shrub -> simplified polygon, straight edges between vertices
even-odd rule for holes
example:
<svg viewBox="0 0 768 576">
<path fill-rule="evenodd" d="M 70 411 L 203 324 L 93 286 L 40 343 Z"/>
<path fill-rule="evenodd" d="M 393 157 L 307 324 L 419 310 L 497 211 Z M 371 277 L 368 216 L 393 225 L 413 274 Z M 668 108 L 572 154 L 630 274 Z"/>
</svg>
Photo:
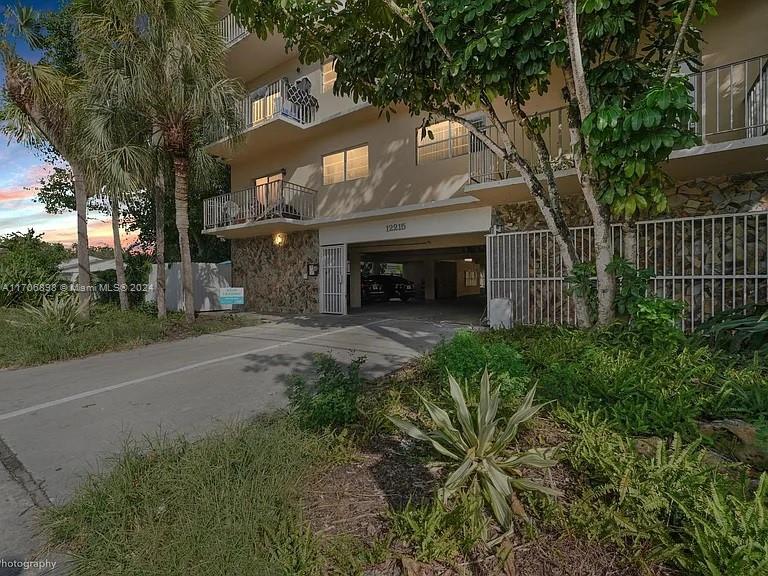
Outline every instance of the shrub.
<svg viewBox="0 0 768 576">
<path fill-rule="evenodd" d="M 608 541 L 650 559 L 673 563 L 688 573 L 714 576 L 763 574 L 768 563 L 768 521 L 765 516 L 766 478 L 764 474 L 756 493 L 750 497 L 744 483 L 736 481 L 727 470 L 718 470 L 706 462 L 706 454 L 696 442 L 685 446 L 677 435 L 669 446 L 662 440 L 650 445 L 652 454 L 642 454 L 636 443 L 613 431 L 606 422 L 594 414 L 578 411 L 570 413 L 560 409 L 558 416 L 574 430 L 574 439 L 566 454 L 576 470 L 587 475 L 592 485 L 571 505 L 570 516 L 573 525 L 593 538 Z"/>
<path fill-rule="evenodd" d="M 16 306 L 24 304 L 39 305 L 44 297 L 53 293 L 58 283 L 57 276 L 57 265 L 70 255 L 62 245 L 43 242 L 41 234 L 37 234 L 31 229 L 24 233 L 14 233 L 0 237 L 0 306 Z"/>
<path fill-rule="evenodd" d="M 765 367 L 756 362 L 746 365 L 706 346 L 686 340 L 665 345 L 652 345 L 629 338 L 616 327 L 608 330 L 580 331 L 561 328 L 533 327 L 506 332 L 506 338 L 514 342 L 529 364 L 532 376 L 538 379 L 540 393 L 545 399 L 555 400 L 568 409 L 583 407 L 593 411 L 601 411 L 606 419 L 620 432 L 631 435 L 651 435 L 668 436 L 675 432 L 691 437 L 697 435 L 697 421 L 702 419 L 739 418 L 754 421 L 768 410 L 768 380 Z"/>
<path fill-rule="evenodd" d="M 23 309 L 27 312 L 31 323 L 37 324 L 47 327 L 59 328 L 66 334 L 70 334 L 86 323 L 83 317 L 84 310 L 89 304 L 80 302 L 78 293 L 71 292 L 57 293 L 53 299 L 44 296 L 41 306 L 37 308 L 26 304 Z"/>
<path fill-rule="evenodd" d="M 450 374 L 462 381 L 477 381 L 484 369 L 489 371 L 500 390 L 503 399 L 524 395 L 530 387 L 530 381 L 527 375 L 528 371 L 517 348 L 504 338 L 492 333 L 482 334 L 469 330 L 463 330 L 458 332 L 449 340 L 436 347 L 431 357 L 433 367 L 440 380 Z"/>
<path fill-rule="evenodd" d="M 358 417 L 357 402 L 362 386 L 360 368 L 365 361 L 364 357 L 355 358 L 347 367 L 328 354 L 317 354 L 314 358 L 314 379 L 311 383 L 301 376 L 294 377 L 290 383 L 288 394 L 292 411 L 304 426 L 312 429 L 331 428 L 341 428 L 354 422 Z"/>
<path fill-rule="evenodd" d="M 534 405 L 535 387 L 531 389 L 516 412 L 505 421 L 496 417 L 500 401 L 498 388 L 491 390 L 488 372 L 484 371 L 480 384 L 480 399 L 474 416 L 470 414 L 464 394 L 457 381 L 449 375 L 450 392 L 454 403 L 453 410 L 457 425 L 447 412 L 424 398 L 423 403 L 429 414 L 434 430 L 425 433 L 408 421 L 390 415 L 390 420 L 405 433 L 418 440 L 430 443 L 437 452 L 451 460 L 454 468 L 440 491 L 445 505 L 453 495 L 460 492 L 476 500 L 485 499 L 501 527 L 506 531 L 513 529 L 513 514 L 525 515 L 515 491 L 534 491 L 557 496 L 560 491 L 523 477 L 521 471 L 525 468 L 548 468 L 557 464 L 549 450 L 532 449 L 522 453 L 509 452 L 509 445 L 515 437 L 520 425 L 534 416 L 544 405 Z"/>
<path fill-rule="evenodd" d="M 696 333 L 704 338 L 713 346 L 725 349 L 733 353 L 757 353 L 764 356 L 768 353 L 768 303 L 763 304 L 752 304 L 717 314 L 705 322 L 698 328 Z"/>
</svg>

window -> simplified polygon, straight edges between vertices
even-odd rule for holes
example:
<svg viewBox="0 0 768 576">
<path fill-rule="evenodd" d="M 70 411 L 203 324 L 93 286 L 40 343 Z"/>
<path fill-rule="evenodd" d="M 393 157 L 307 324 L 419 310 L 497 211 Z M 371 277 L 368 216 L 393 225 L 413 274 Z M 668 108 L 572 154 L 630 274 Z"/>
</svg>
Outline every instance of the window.
<svg viewBox="0 0 768 576">
<path fill-rule="evenodd" d="M 422 129 L 417 129 L 417 163 L 421 163 L 426 161 L 446 159 L 467 154 L 469 150 L 469 136 L 465 127 L 457 122 L 449 121 L 444 121 L 427 127 L 427 132 L 422 135 Z M 429 132 L 432 133 L 433 138 L 430 138 Z"/>
<path fill-rule="evenodd" d="M 256 186 L 260 186 L 274 182 L 278 182 L 283 180 L 283 171 L 276 173 L 254 179 L 254 183 Z"/>
<path fill-rule="evenodd" d="M 350 180 L 367 177 L 369 172 L 368 161 L 368 146 L 364 145 L 323 156 L 322 160 L 323 172 L 323 184 L 328 185 Z"/>
<path fill-rule="evenodd" d="M 322 93 L 331 93 L 337 76 L 335 69 L 335 59 L 332 59 L 322 64 Z"/>
<path fill-rule="evenodd" d="M 477 270 L 465 270 L 465 276 L 464 281 L 465 287 L 474 287 L 478 286 L 478 274 Z"/>
</svg>

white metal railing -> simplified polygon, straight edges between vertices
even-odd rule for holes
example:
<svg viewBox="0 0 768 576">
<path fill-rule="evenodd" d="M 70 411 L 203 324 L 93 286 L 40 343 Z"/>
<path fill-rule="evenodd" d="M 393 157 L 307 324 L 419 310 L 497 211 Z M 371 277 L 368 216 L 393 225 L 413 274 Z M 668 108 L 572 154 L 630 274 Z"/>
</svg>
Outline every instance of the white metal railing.
<svg viewBox="0 0 768 576">
<path fill-rule="evenodd" d="M 285 78 L 276 81 L 252 91 L 242 102 L 242 112 L 246 128 L 257 126 L 279 117 L 288 119 L 301 124 L 313 123 L 318 106 L 316 98 L 310 94 L 311 85 L 307 79 L 302 80 L 292 84 Z"/>
<path fill-rule="evenodd" d="M 690 74 L 691 94 L 699 120 L 691 127 L 704 143 L 715 143 L 768 135 L 768 56 L 758 56 L 752 58 Z M 543 134 L 556 170 L 572 167 L 571 150 L 566 107 L 532 115 L 532 117 L 542 117 L 548 122 Z M 494 154 L 478 139 L 472 134 L 470 148 L 470 177 L 473 182 L 489 182 L 517 176 L 517 171 Z M 512 140 L 523 158 L 535 167 L 539 164 L 534 147 L 518 123 L 509 120 L 505 125 Z M 495 142 L 500 143 L 498 131 L 492 126 L 486 126 L 486 134 Z"/>
<path fill-rule="evenodd" d="M 216 228 L 276 218 L 299 220 L 307 220 L 315 218 L 315 192 L 308 188 L 284 180 L 280 180 L 209 198 L 204 201 L 204 229 Z"/>
<path fill-rule="evenodd" d="M 768 302 L 768 211 L 641 221 L 636 224 L 637 237 L 635 254 L 625 256 L 640 269 L 649 268 L 655 270 L 648 289 L 652 294 L 682 301 L 686 304 L 681 327 L 688 331 L 718 312 L 755 302 Z M 508 321 L 512 324 L 575 324 L 575 313 L 564 277 L 559 247 L 548 230 L 537 230 L 487 235 L 487 296 L 490 310 L 494 310 L 493 299 L 507 300 Z M 594 244 L 592 227 L 578 227 L 571 230 L 576 250 L 581 260 L 588 261 L 593 258 Z M 614 252 L 622 254 L 621 228 L 616 224 L 613 229 Z"/>
<path fill-rule="evenodd" d="M 225 47 L 229 48 L 233 46 L 242 39 L 249 35 L 249 31 L 244 26 L 240 25 L 233 14 L 229 14 L 221 19 L 218 24 L 219 32 L 225 43 Z"/>
</svg>

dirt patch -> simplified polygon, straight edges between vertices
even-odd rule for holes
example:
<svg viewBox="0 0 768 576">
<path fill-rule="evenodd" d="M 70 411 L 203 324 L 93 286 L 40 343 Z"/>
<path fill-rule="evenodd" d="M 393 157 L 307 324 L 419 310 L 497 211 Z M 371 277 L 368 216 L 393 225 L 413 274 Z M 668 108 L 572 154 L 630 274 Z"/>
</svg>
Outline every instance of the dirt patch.
<svg viewBox="0 0 768 576">
<path fill-rule="evenodd" d="M 305 514 L 313 531 L 322 536 L 351 536 L 366 542 L 385 538 L 388 533 L 388 509 L 401 509 L 408 501 L 423 502 L 434 496 L 441 471 L 428 469 L 420 445 L 395 438 L 377 438 L 366 450 L 358 455 L 353 462 L 330 469 L 315 479 L 308 488 Z M 412 559 L 408 547 L 394 541 L 390 548 L 391 558 L 366 570 L 368 576 L 641 576 L 641 572 L 628 564 L 625 558 L 612 546 L 587 541 L 570 534 L 556 533 L 542 533 L 534 537 L 525 537 L 518 532 L 509 543 L 510 554 L 505 572 L 496 554 L 480 545 L 470 557 L 458 558 L 450 565 L 438 562 L 425 564 Z M 568 434 L 548 419 L 538 419 L 521 429 L 515 449 L 523 450 L 535 446 L 559 446 L 568 440 Z M 581 480 L 568 465 L 560 464 L 544 473 L 543 481 L 565 492 L 565 500 L 579 493 Z M 666 572 L 660 569 L 649 572 L 658 576 L 665 576 Z"/>
<path fill-rule="evenodd" d="M 389 508 L 400 509 L 410 500 L 417 502 L 424 501 L 432 492 L 436 477 L 419 459 L 416 451 L 394 439 L 380 438 L 374 442 L 375 446 L 359 454 L 352 463 L 333 468 L 313 481 L 307 492 L 307 503 L 305 515 L 314 531 L 320 534 L 354 536 L 367 539 L 384 535 L 386 531 L 386 513 Z"/>
</svg>

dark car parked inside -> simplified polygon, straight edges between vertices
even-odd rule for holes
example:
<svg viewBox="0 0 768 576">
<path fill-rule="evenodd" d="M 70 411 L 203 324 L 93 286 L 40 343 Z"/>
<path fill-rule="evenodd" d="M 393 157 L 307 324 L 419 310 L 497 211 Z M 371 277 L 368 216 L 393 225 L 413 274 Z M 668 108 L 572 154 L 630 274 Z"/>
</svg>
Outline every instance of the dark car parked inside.
<svg viewBox="0 0 768 576">
<path fill-rule="evenodd" d="M 401 276 L 381 274 L 367 276 L 366 278 L 381 285 L 384 292 L 384 299 L 388 300 L 392 298 L 399 298 L 403 303 L 415 297 L 416 293 L 413 282 Z"/>
<path fill-rule="evenodd" d="M 380 302 L 387 299 L 385 290 L 383 284 L 375 280 L 368 276 L 361 276 L 361 298 L 364 303 L 376 302 Z"/>
</svg>

